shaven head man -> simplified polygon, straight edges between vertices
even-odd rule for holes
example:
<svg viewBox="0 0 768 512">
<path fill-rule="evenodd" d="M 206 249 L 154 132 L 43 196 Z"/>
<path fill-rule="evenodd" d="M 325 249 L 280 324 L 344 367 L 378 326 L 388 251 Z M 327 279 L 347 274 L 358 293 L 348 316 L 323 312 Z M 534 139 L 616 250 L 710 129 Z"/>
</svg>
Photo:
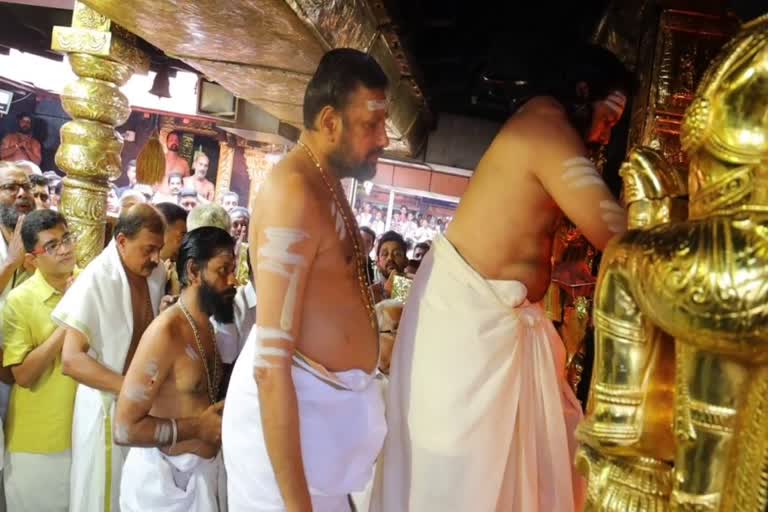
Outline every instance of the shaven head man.
<svg viewBox="0 0 768 512">
<path fill-rule="evenodd" d="M 229 389 L 223 427 L 231 509 L 313 510 L 317 512 L 349 510 L 347 495 L 368 479 L 383 439 L 385 428 L 380 394 L 372 381 L 379 352 L 375 313 L 366 284 L 365 254 L 356 222 L 339 181 L 346 176 L 366 181 L 375 174 L 377 160 L 388 143 L 385 127 L 387 115 L 387 77 L 373 58 L 353 49 L 336 49 L 325 54 L 307 87 L 304 100 L 304 130 L 297 146 L 276 165 L 259 192 L 251 220 L 249 242 L 257 299 L 257 324 L 236 363 Z M 297 405 L 312 396 L 312 410 Z M 358 423 L 361 414 L 368 420 Z"/>
<path fill-rule="evenodd" d="M 117 405 L 114 436 L 117 443 L 133 447 L 123 468 L 121 510 L 194 510 L 219 511 L 218 498 L 224 498 L 223 488 L 218 488 L 219 472 L 223 470 L 220 452 L 222 403 L 219 399 L 222 380 L 222 364 L 211 325 L 211 318 L 223 323 L 231 323 L 234 317 L 235 279 L 234 241 L 226 231 L 212 227 L 203 227 L 190 231 L 183 239 L 176 268 L 183 287 L 178 302 L 160 314 L 144 333 L 135 356 L 127 372 Z M 187 493 L 182 504 L 177 494 L 185 492 L 177 485 L 174 471 L 185 474 Z"/>
<path fill-rule="evenodd" d="M 398 330 L 397 350 L 393 355 L 387 407 L 389 430 L 373 500 L 372 511 L 433 510 L 581 510 L 583 494 L 570 449 L 581 408 L 564 376 L 565 350 L 539 303 L 550 283 L 553 234 L 561 215 L 566 215 L 599 251 L 627 226 L 625 213 L 587 156 L 586 143 L 605 143 L 626 108 L 630 77 L 616 57 L 600 47 L 579 48 L 553 68 L 564 71 L 557 91 L 536 90 L 501 128 L 478 165 L 445 236 L 437 234 L 416 275 Z M 504 479 L 490 483 L 487 475 L 505 475 Z M 511 471 L 510 460 L 526 462 Z M 433 443 L 437 431 L 445 442 Z M 499 430 L 498 425 L 516 426 Z"/>
<path fill-rule="evenodd" d="M 193 175 L 184 179 L 184 187 L 194 189 L 198 195 L 209 201 L 214 200 L 215 190 L 215 186 L 211 181 L 207 179 L 207 175 L 210 163 L 209 157 L 203 152 L 198 152 L 195 156 L 192 168 Z"/>
<path fill-rule="evenodd" d="M 78 383 L 72 439 L 72 490 L 70 506 L 72 510 L 103 510 L 105 506 L 104 491 L 109 488 L 111 510 L 119 510 L 120 474 L 127 450 L 114 444 L 105 446 L 104 439 L 110 439 L 109 433 L 104 431 L 105 426 L 112 425 L 112 407 L 123 385 L 124 374 L 130 364 L 140 338 L 157 313 L 166 285 L 165 268 L 160 264 L 160 253 L 164 244 L 165 222 L 160 212 L 149 204 L 138 204 L 121 213 L 114 228 L 114 239 L 82 272 L 52 313 L 53 320 L 66 329 L 62 353 L 62 371 Z"/>
</svg>

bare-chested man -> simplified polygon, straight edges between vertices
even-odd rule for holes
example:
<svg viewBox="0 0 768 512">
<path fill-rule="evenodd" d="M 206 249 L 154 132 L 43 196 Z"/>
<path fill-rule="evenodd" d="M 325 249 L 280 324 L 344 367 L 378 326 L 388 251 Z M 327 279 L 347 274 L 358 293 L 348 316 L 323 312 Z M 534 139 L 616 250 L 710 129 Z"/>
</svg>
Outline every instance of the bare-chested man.
<svg viewBox="0 0 768 512">
<path fill-rule="evenodd" d="M 175 173 L 181 174 L 182 177 L 186 177 L 190 176 L 190 172 L 189 165 L 186 159 L 179 155 L 181 138 L 178 132 L 173 131 L 168 134 L 166 138 L 166 146 L 167 150 L 166 157 L 165 181 L 167 181 L 169 175 Z"/>
<path fill-rule="evenodd" d="M 605 142 L 626 107 L 626 71 L 611 53 L 592 47 L 570 63 L 567 95 L 560 98 L 535 96 L 506 122 L 481 160 L 445 237 L 438 236 L 422 261 L 402 317 L 392 360 L 387 406 L 389 432 L 377 477 L 372 510 L 378 512 L 465 512 L 484 511 L 569 512 L 581 509 L 581 482 L 573 470 L 574 430 L 582 411 L 565 379 L 565 355 L 562 342 L 538 303 L 549 286 L 553 229 L 564 212 L 599 250 L 626 226 L 625 214 L 587 157 L 584 142 Z"/>
<path fill-rule="evenodd" d="M 160 264 L 160 252 L 163 246 L 165 223 L 160 213 L 150 205 L 138 204 L 120 214 L 114 229 L 114 238 L 103 252 L 84 269 L 53 311 L 52 318 L 66 329 L 62 352 L 62 371 L 79 383 L 75 403 L 72 437 L 72 461 L 70 485 L 70 510 L 94 512 L 118 510 L 120 477 L 127 450 L 113 443 L 111 433 L 112 409 L 123 384 L 123 376 L 131 361 L 139 340 L 159 309 L 166 283 L 165 268 Z"/>
<path fill-rule="evenodd" d="M 120 502 L 122 512 L 142 512 L 146 510 L 162 510 L 166 512 L 216 512 L 226 509 L 226 495 L 220 451 L 222 402 L 217 402 L 222 379 L 222 366 L 209 318 L 225 323 L 232 323 L 235 286 L 234 241 L 226 231 L 213 227 L 202 227 L 189 232 L 183 240 L 178 258 L 177 269 L 183 289 L 177 302 L 157 317 L 145 332 L 126 376 L 117 405 L 114 435 L 116 443 L 134 447 L 127 457 L 123 471 Z"/>
<path fill-rule="evenodd" d="M 372 58 L 353 49 L 337 49 L 325 54 L 308 85 L 304 101 L 304 131 L 297 147 L 272 170 L 258 197 L 250 226 L 251 257 L 258 294 L 256 324 L 235 366 L 227 397 L 222 428 L 230 508 L 239 511 L 340 512 L 349 510 L 348 494 L 365 488 L 386 432 L 381 394 L 374 377 L 379 351 L 373 306 L 366 284 L 365 258 L 356 223 L 340 183 L 340 178 L 370 179 L 375 173 L 377 159 L 389 142 L 385 133 L 387 76 Z"/>
<path fill-rule="evenodd" d="M 185 188 L 194 189 L 198 195 L 208 201 L 213 201 L 215 192 L 215 186 L 211 181 L 207 179 L 207 174 L 209 169 L 210 161 L 207 155 L 202 152 L 197 153 L 193 162 L 192 170 L 194 171 L 193 175 L 185 178 L 183 183 Z"/>
</svg>

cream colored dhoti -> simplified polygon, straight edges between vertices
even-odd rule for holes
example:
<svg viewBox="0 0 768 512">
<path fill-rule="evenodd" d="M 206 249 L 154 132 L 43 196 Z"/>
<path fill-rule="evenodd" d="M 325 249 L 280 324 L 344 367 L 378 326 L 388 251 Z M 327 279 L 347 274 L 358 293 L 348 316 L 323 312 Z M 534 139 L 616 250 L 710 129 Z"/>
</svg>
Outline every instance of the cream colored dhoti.
<svg viewBox="0 0 768 512">
<path fill-rule="evenodd" d="M 359 370 L 334 373 L 316 371 L 306 358 L 295 357 L 292 373 L 299 409 L 301 451 L 314 512 L 350 512 L 349 494 L 364 490 L 370 479 L 386 433 L 383 402 L 379 385 L 374 376 Z M 281 512 L 285 508 L 264 441 L 257 385 L 253 377 L 253 365 L 257 326 L 254 327 L 235 365 L 227 394 L 222 423 L 222 439 L 227 478 L 229 506 L 233 512 Z"/>
<path fill-rule="evenodd" d="M 226 487 L 223 463 L 221 453 L 211 459 L 204 459 L 193 454 L 187 454 L 168 456 L 156 448 L 141 448 L 133 447 L 127 457 L 123 469 L 120 490 L 120 512 L 138 512 L 151 511 L 174 512 L 227 512 Z"/>
<path fill-rule="evenodd" d="M 518 281 L 487 281 L 471 268 L 444 237 L 437 237 L 417 273 L 400 325 L 392 360 L 387 401 L 388 435 L 376 475 L 371 512 L 569 512 L 580 509 L 582 482 L 573 469 L 574 431 L 582 411 L 565 378 L 565 353 L 563 344 L 541 306 L 528 303 L 526 287 Z"/>
</svg>

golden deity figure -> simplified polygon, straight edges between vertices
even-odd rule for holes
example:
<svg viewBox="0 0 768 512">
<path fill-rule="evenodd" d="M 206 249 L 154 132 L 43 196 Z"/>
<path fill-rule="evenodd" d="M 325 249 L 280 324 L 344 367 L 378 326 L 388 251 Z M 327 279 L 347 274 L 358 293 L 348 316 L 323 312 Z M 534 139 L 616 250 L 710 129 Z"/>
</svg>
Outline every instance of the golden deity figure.
<svg viewBox="0 0 768 512">
<path fill-rule="evenodd" d="M 686 209 L 684 178 L 650 148 L 636 148 L 622 168 L 625 200 L 629 208 L 629 231 L 609 244 L 604 254 L 597 285 L 594 308 L 596 351 L 587 416 L 576 433 L 581 444 L 575 462 L 589 480 L 587 511 L 764 511 L 768 502 L 768 15 L 751 22 L 727 45 L 702 78 L 696 97 L 684 117 L 681 140 L 690 158 Z"/>
</svg>

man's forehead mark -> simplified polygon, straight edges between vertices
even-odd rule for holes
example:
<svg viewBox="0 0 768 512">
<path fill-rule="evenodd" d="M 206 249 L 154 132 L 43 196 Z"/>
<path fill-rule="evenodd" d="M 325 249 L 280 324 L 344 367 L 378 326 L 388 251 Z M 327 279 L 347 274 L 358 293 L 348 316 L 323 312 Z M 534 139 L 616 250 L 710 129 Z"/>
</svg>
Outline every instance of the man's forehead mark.
<svg viewBox="0 0 768 512">
<path fill-rule="evenodd" d="M 367 100 L 366 104 L 369 111 L 373 111 L 386 110 L 389 103 L 385 100 Z"/>
</svg>

